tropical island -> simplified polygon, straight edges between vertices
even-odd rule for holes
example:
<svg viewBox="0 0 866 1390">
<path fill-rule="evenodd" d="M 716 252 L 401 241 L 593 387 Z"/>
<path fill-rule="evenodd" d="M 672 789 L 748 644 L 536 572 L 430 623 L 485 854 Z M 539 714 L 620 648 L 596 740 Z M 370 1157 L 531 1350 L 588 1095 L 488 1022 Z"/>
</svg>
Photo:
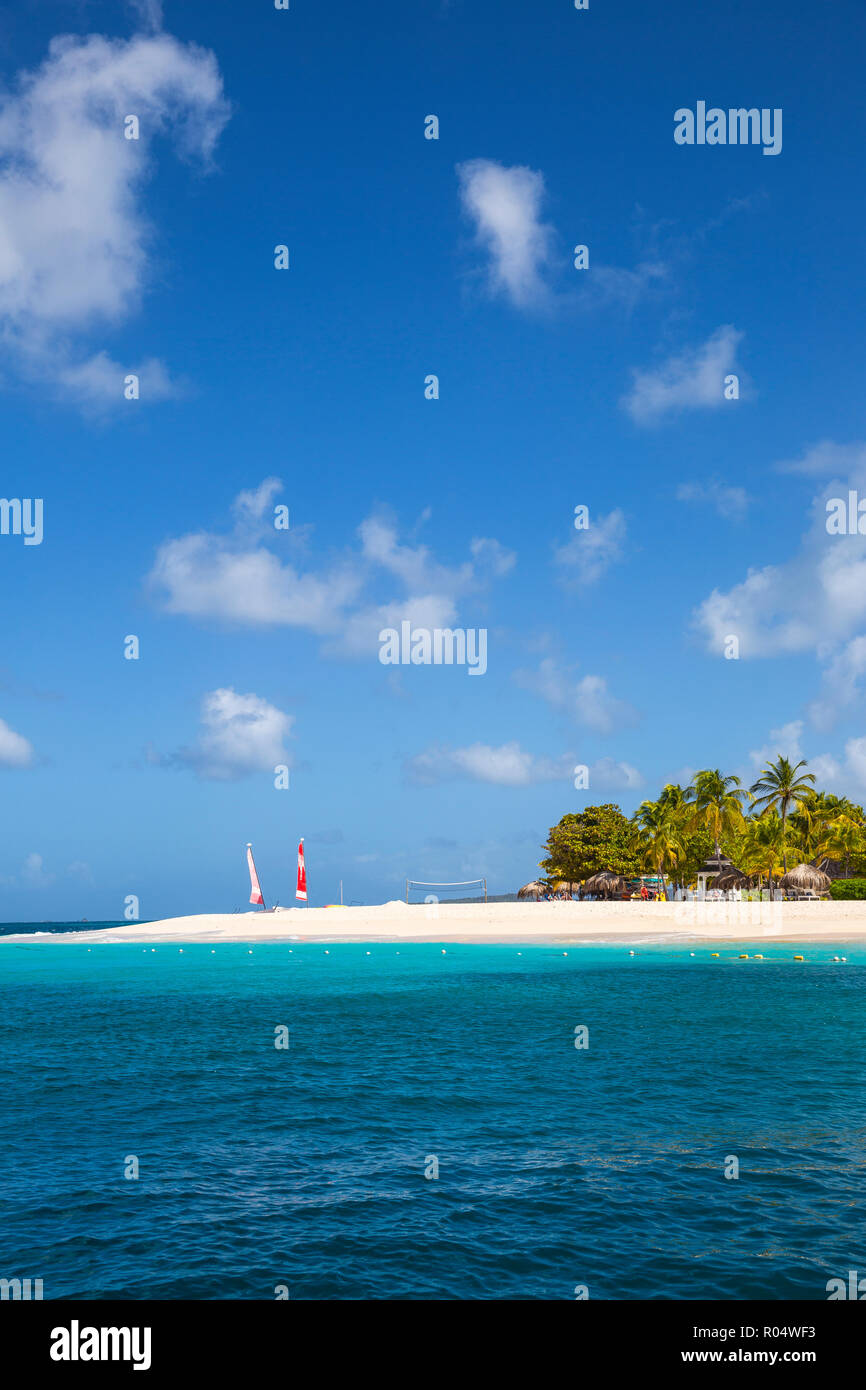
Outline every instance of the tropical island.
<svg viewBox="0 0 866 1390">
<path fill-rule="evenodd" d="M 638 880 L 649 870 L 666 892 L 672 888 L 766 893 L 809 891 L 838 898 L 866 897 L 866 830 L 865 809 L 846 798 L 818 789 L 806 762 L 780 757 L 766 765 L 750 788 L 742 787 L 740 778 L 711 768 L 696 772 L 690 787 L 667 783 L 656 800 L 644 800 L 629 819 L 616 804 L 608 803 L 565 815 L 550 831 L 539 866 L 546 876 L 536 884 L 552 892 L 581 893 L 587 888 L 596 896 L 624 896 L 619 892 L 604 892 L 603 877 L 621 885 Z"/>
</svg>

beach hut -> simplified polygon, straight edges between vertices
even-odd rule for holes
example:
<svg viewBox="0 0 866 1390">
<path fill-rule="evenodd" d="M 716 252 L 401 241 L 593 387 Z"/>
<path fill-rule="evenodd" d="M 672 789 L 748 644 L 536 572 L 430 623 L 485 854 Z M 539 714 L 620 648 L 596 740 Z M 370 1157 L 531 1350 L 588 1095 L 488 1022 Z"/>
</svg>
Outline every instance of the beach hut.
<svg viewBox="0 0 866 1390">
<path fill-rule="evenodd" d="M 627 890 L 628 886 L 625 879 L 612 871 L 604 870 L 588 878 L 583 884 L 581 896 L 590 894 L 606 898 L 615 897 L 621 897 Z"/>
<path fill-rule="evenodd" d="M 526 884 L 518 890 L 518 900 L 539 900 L 543 894 L 547 891 L 545 885 L 537 881 L 534 881 Z"/>
<path fill-rule="evenodd" d="M 749 876 L 732 866 L 729 870 L 724 871 L 718 875 L 712 884 L 713 887 L 725 891 L 746 888 L 750 882 Z"/>
<path fill-rule="evenodd" d="M 713 854 L 709 856 L 697 873 L 697 885 L 699 895 L 703 895 L 707 889 L 709 880 L 717 879 L 722 875 L 736 870 L 731 859 L 727 856 L 717 847 Z M 722 887 L 717 883 L 713 883 L 712 887 Z"/>
<path fill-rule="evenodd" d="M 779 885 L 783 890 L 798 893 L 825 893 L 829 890 L 831 879 L 827 874 L 809 864 L 801 863 L 780 878 Z"/>
</svg>

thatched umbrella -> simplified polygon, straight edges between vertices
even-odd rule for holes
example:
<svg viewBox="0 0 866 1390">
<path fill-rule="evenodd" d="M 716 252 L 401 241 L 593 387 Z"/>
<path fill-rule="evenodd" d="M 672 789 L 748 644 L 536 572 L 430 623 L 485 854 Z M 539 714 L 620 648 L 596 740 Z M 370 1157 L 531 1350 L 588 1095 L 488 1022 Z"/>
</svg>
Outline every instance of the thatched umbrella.
<svg viewBox="0 0 866 1390">
<path fill-rule="evenodd" d="M 545 885 L 537 881 L 533 881 L 520 888 L 517 895 L 519 899 L 539 899 L 546 890 Z"/>
<path fill-rule="evenodd" d="M 712 887 L 725 891 L 747 886 L 750 880 L 746 874 L 732 866 L 718 875 L 712 883 Z"/>
<path fill-rule="evenodd" d="M 588 893 L 600 896 L 609 897 L 621 895 L 627 888 L 626 880 L 614 872 L 605 870 L 591 876 L 583 883 L 582 894 Z"/>
<path fill-rule="evenodd" d="M 785 890 L 811 890 L 818 893 L 825 892 L 830 888 L 831 879 L 827 874 L 809 864 L 801 863 L 792 870 L 782 876 L 778 885 Z"/>
<path fill-rule="evenodd" d="M 573 882 L 561 880 L 555 883 L 554 892 L 565 892 L 570 896 L 579 892 L 581 886 L 579 882 Z"/>
</svg>

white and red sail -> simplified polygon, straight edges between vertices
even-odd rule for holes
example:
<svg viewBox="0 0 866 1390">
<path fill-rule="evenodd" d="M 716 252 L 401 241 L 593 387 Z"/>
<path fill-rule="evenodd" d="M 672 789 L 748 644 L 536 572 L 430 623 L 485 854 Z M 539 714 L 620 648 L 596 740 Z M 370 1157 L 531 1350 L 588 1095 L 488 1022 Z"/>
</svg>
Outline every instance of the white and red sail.
<svg viewBox="0 0 866 1390">
<path fill-rule="evenodd" d="M 303 837 L 298 844 L 298 855 L 297 878 L 296 899 L 307 902 L 307 888 L 305 864 L 304 849 Z"/>
<path fill-rule="evenodd" d="M 251 891 L 249 900 L 251 904 L 258 904 L 264 906 L 264 901 L 253 857 L 251 844 L 247 844 L 247 860 L 250 877 L 250 883 Z"/>
</svg>

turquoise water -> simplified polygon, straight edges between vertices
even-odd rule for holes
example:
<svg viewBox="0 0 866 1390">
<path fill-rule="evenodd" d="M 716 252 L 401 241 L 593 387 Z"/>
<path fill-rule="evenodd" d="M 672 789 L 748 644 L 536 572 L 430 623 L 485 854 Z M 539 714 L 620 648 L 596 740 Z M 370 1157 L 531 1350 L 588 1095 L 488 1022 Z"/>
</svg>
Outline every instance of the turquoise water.
<svg viewBox="0 0 866 1390">
<path fill-rule="evenodd" d="M 826 1280 L 866 1266 L 864 1246 L 866 951 L 839 943 L 676 947 L 516 946 L 350 944 L 162 946 L 34 943 L 0 945 L 0 1223 L 4 1277 L 42 1277 L 46 1297 L 272 1299 L 281 1284 L 296 1298 L 572 1298 L 579 1283 L 595 1298 L 826 1298 Z M 739 1180 L 723 1177 L 728 1154 L 739 1158 Z M 589 1028 L 588 1050 L 573 1046 L 578 1025 Z M 273 1046 L 279 1025 L 289 1027 L 289 1049 Z M 124 1165 L 135 1155 L 140 1177 L 124 1179 Z M 765 961 L 738 961 L 739 952 L 764 952 Z M 433 1155 L 440 1175 L 425 1179 Z"/>
</svg>

